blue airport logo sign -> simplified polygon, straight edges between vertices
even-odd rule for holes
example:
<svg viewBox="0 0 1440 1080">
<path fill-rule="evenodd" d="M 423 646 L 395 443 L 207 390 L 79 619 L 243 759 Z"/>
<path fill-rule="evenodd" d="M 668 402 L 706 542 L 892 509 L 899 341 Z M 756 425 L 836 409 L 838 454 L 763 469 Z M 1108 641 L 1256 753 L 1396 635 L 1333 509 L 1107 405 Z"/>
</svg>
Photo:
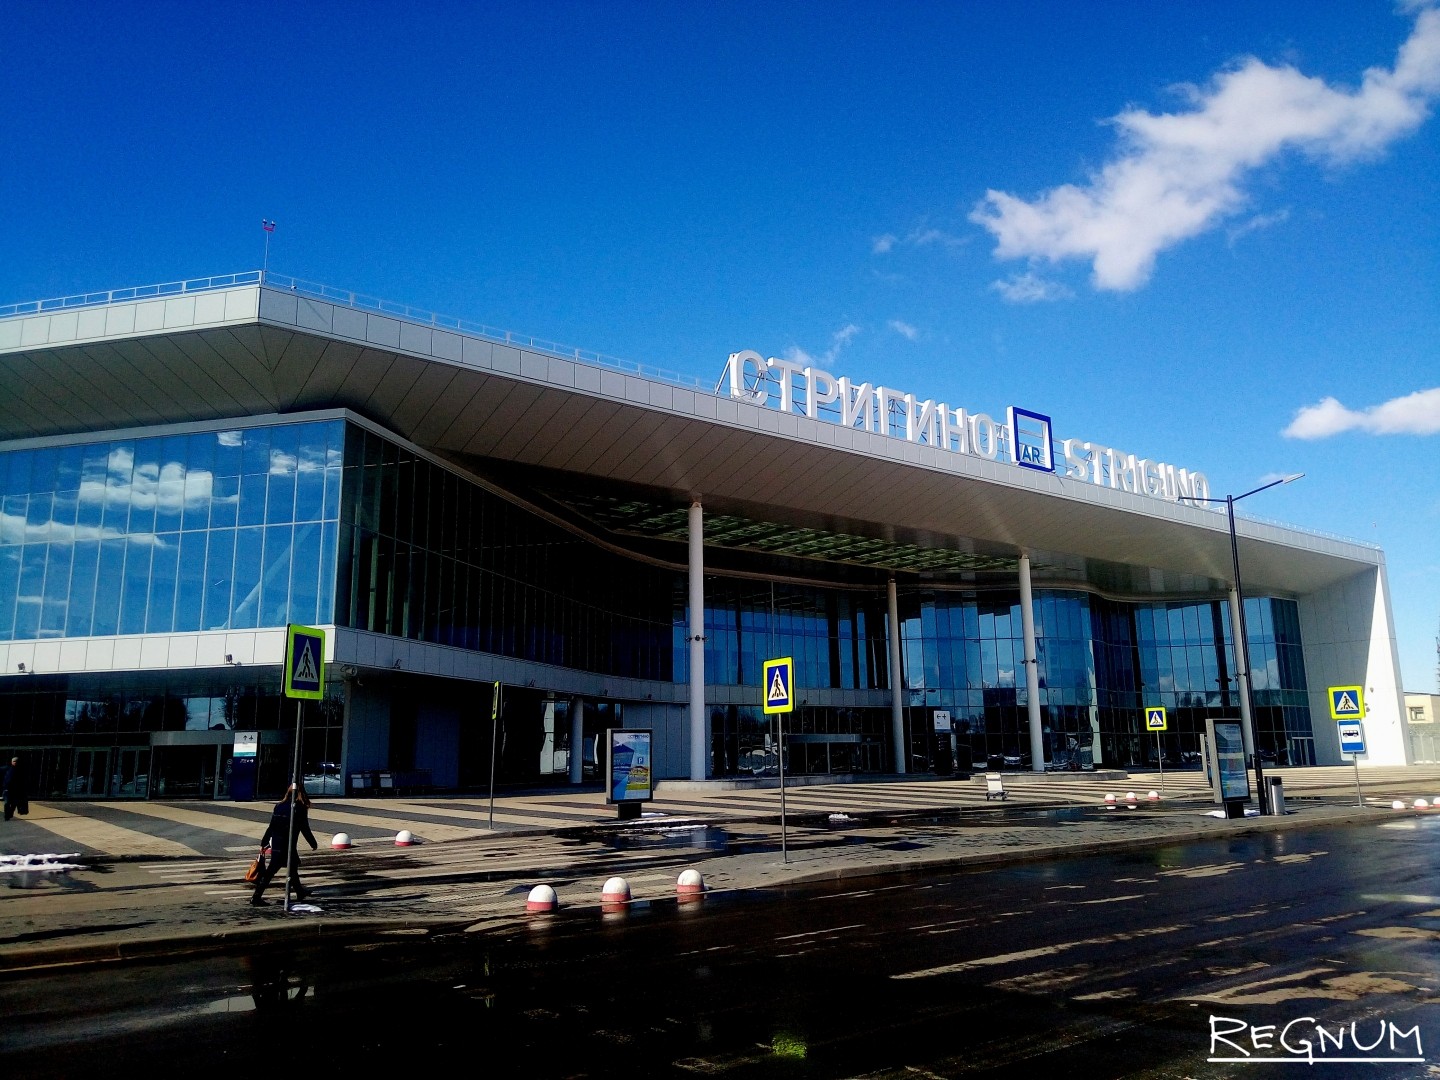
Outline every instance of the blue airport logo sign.
<svg viewBox="0 0 1440 1080">
<path fill-rule="evenodd" d="M 1009 408 L 1008 420 L 1012 441 L 1012 456 L 1015 464 L 1028 469 L 1053 473 L 1055 469 L 1050 417 L 1013 406 Z"/>
<path fill-rule="evenodd" d="M 1358 720 L 1364 717 L 1364 703 L 1362 686 L 1333 686 L 1328 688 L 1331 718 L 1337 720 Z"/>
<path fill-rule="evenodd" d="M 287 628 L 287 634 L 283 688 L 285 697 L 298 699 L 319 700 L 324 696 L 324 654 L 325 632 L 320 629 L 291 624 Z"/>
<path fill-rule="evenodd" d="M 765 661 L 763 665 L 763 687 L 764 701 L 763 710 L 765 714 L 787 713 L 792 711 L 794 706 L 794 667 L 792 658 L 787 657 Z"/>
</svg>

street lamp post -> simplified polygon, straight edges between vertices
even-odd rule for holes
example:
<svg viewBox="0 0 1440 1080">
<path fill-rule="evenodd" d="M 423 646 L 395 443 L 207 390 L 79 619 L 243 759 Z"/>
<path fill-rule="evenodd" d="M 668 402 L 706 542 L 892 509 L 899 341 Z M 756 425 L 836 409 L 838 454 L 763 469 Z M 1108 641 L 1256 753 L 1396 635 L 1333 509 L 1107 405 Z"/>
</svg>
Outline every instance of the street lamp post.
<svg viewBox="0 0 1440 1080">
<path fill-rule="evenodd" d="M 1250 734 L 1257 789 L 1257 806 L 1262 816 L 1269 813 L 1268 797 L 1264 785 L 1263 764 L 1257 735 L 1245 611 L 1245 600 L 1241 578 L 1234 510 L 1234 504 L 1242 499 L 1277 486 L 1290 483 L 1303 477 L 1304 473 L 1296 473 L 1267 483 L 1237 496 L 1228 495 L 1223 499 L 1204 498 L 1196 496 L 1181 496 L 1181 501 L 1215 503 L 1224 502 L 1226 506 L 1232 561 L 1232 571 L 1238 609 L 1238 626 L 1235 630 L 1236 641 L 1234 647 L 1237 676 L 1242 679 L 1245 708 L 1251 728 Z"/>
</svg>

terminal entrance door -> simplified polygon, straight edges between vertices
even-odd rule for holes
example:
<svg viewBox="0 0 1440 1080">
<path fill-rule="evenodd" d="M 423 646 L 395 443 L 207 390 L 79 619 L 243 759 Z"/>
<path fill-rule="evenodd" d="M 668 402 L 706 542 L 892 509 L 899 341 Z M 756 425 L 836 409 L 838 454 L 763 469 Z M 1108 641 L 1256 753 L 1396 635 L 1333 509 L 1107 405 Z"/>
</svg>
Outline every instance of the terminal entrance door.
<svg viewBox="0 0 1440 1080">
<path fill-rule="evenodd" d="M 67 785 L 67 794 L 73 798 L 102 797 L 108 795 L 109 779 L 109 761 L 110 753 L 108 749 L 77 749 L 74 754 L 70 776 Z"/>
</svg>

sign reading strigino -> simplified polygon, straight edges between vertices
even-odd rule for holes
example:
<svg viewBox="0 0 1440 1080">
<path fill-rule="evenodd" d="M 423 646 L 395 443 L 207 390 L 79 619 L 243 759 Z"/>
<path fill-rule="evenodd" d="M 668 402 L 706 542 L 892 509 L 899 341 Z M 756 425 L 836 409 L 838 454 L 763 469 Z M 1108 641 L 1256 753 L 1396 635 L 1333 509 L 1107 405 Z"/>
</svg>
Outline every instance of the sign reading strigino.
<svg viewBox="0 0 1440 1080">
<path fill-rule="evenodd" d="M 298 699 L 319 700 L 324 696 L 324 652 L 325 632 L 320 629 L 290 624 L 287 629 L 283 691 L 285 697 Z"/>
<path fill-rule="evenodd" d="M 765 661 L 763 665 L 763 685 L 764 703 L 763 710 L 764 714 L 787 713 L 793 711 L 793 658 L 787 657 Z"/>
<path fill-rule="evenodd" d="M 1057 457 L 1049 416 L 1010 406 L 1003 421 L 870 382 L 857 383 L 810 365 L 743 350 L 731 354 L 720 382 L 734 399 L 917 443 L 1116 489 L 1174 501 L 1187 497 L 1206 499 L 1211 494 L 1205 474 L 1136 456 L 1101 444 L 1075 439 L 1061 440 Z"/>
</svg>

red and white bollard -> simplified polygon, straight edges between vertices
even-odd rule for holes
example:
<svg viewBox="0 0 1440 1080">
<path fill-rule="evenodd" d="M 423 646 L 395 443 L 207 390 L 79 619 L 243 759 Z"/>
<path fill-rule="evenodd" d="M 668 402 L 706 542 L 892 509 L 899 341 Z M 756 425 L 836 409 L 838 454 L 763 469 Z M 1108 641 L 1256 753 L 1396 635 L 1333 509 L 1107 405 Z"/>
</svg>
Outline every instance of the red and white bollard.
<svg viewBox="0 0 1440 1080">
<path fill-rule="evenodd" d="M 1148 801 L 1153 804 L 1158 804 L 1162 798 L 1156 790 L 1152 790 L 1148 792 Z"/>
<path fill-rule="evenodd" d="M 628 904 L 631 900 L 631 891 L 628 882 L 622 876 L 609 878 L 603 885 L 601 898 L 602 906 L 622 906 Z"/>
<path fill-rule="evenodd" d="M 333 835 L 331 842 L 331 848 L 334 850 L 348 850 L 353 846 L 349 834 L 341 832 Z"/>
<path fill-rule="evenodd" d="M 557 897 L 555 891 L 551 886 L 542 884 L 534 887 L 527 896 L 526 911 L 533 913 L 546 913 L 554 911 L 557 905 Z"/>
<path fill-rule="evenodd" d="M 1413 804 L 1413 808 L 1419 810 L 1428 809 L 1431 805 L 1424 797 L 1414 800 Z"/>
<path fill-rule="evenodd" d="M 681 901 L 692 900 L 703 896 L 705 889 L 703 878 L 699 871 L 692 869 L 685 869 L 679 876 L 677 883 L 677 896 Z"/>
<path fill-rule="evenodd" d="M 395 837 L 395 846 L 413 846 L 416 842 L 414 836 L 409 830 L 401 830 Z"/>
<path fill-rule="evenodd" d="M 1116 809 L 1116 796 L 1111 793 L 1107 793 L 1104 797 L 1104 805 L 1106 809 Z"/>
<path fill-rule="evenodd" d="M 1391 806 L 1393 810 L 1402 810 L 1406 809 L 1405 803 L 1399 799 L 1392 801 Z"/>
</svg>

